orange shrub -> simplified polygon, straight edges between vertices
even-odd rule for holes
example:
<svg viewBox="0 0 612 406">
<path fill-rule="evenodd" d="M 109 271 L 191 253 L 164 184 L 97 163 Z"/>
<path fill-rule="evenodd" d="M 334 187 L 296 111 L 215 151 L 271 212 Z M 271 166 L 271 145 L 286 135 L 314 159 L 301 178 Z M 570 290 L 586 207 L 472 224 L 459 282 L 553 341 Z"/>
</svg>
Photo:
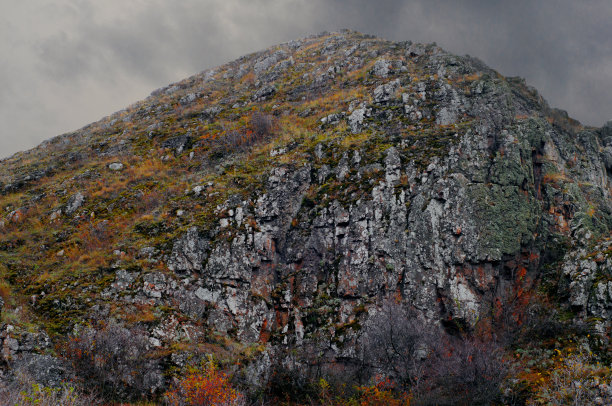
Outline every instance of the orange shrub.
<svg viewBox="0 0 612 406">
<path fill-rule="evenodd" d="M 243 396 L 232 387 L 226 374 L 218 370 L 217 366 L 211 358 L 202 370 L 195 369 L 188 372 L 170 391 L 165 394 L 169 405 L 176 406 L 228 406 L 241 405 L 244 401 Z"/>
<path fill-rule="evenodd" d="M 394 384 L 388 379 L 386 379 L 373 386 L 363 387 L 357 388 L 360 393 L 358 402 L 359 406 L 410 406 L 410 396 L 405 393 L 396 394 L 394 390 Z"/>
</svg>

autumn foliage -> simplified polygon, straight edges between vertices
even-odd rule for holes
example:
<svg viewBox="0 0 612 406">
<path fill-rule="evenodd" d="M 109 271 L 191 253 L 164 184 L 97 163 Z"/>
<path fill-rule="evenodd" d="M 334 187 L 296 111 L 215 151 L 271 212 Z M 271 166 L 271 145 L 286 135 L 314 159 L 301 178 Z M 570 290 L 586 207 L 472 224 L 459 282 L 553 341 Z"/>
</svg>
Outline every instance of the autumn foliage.
<svg viewBox="0 0 612 406">
<path fill-rule="evenodd" d="M 396 393 L 394 384 L 388 378 L 372 386 L 360 387 L 357 388 L 360 394 L 359 397 L 359 406 L 409 406 L 411 396 L 402 392 Z"/>
<path fill-rule="evenodd" d="M 243 404 L 244 400 L 243 396 L 237 391 L 232 386 L 227 375 L 219 370 L 213 359 L 209 359 L 205 367 L 201 369 L 195 369 L 190 371 L 174 385 L 172 389 L 166 393 L 167 404 L 174 406 L 235 406 Z"/>
</svg>

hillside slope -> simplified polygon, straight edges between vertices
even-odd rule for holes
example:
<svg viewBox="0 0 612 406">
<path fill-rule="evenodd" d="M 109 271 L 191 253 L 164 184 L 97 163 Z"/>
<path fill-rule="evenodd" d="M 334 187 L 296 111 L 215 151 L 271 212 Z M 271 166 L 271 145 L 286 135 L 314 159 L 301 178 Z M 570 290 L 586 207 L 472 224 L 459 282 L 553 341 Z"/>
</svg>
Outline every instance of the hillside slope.
<svg viewBox="0 0 612 406">
<path fill-rule="evenodd" d="M 56 137 L 33 149 L 0 161 L 0 266 L 3 328 L 0 337 L 6 374 L 16 362 L 37 365 L 62 351 L 49 349 L 83 325 L 98 326 L 110 320 L 142 332 L 160 362 L 148 389 L 164 388 L 164 375 L 205 354 L 245 364 L 249 385 L 264 385 L 286 348 L 315 348 L 321 359 L 348 365 L 359 357 L 359 339 L 367 323 L 390 298 L 414 312 L 424 323 L 441 326 L 450 336 L 471 335 L 485 327 L 495 332 L 520 329 L 526 322 L 525 310 L 534 300 L 547 303 L 567 324 L 586 323 L 585 340 L 606 354 L 612 318 L 612 263 L 609 237 L 612 226 L 612 125 L 589 129 L 549 105 L 519 78 L 505 78 L 475 58 L 454 56 L 433 45 L 390 42 L 351 31 L 310 37 L 258 52 L 153 92 L 149 98 L 75 132 Z M 60 379 L 65 370 L 59 367 L 40 379 Z"/>
</svg>

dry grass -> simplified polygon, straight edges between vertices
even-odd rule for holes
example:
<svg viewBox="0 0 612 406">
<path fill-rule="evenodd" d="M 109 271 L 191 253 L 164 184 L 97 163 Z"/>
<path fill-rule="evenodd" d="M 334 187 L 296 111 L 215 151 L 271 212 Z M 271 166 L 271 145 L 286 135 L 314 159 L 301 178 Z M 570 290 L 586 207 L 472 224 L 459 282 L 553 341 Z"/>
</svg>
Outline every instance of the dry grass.
<svg viewBox="0 0 612 406">
<path fill-rule="evenodd" d="M 559 172 L 557 173 L 548 173 L 544 175 L 542 179 L 542 183 L 546 184 L 547 183 L 559 184 L 564 183 L 573 183 L 573 180 L 567 176 L 564 172 Z"/>
</svg>

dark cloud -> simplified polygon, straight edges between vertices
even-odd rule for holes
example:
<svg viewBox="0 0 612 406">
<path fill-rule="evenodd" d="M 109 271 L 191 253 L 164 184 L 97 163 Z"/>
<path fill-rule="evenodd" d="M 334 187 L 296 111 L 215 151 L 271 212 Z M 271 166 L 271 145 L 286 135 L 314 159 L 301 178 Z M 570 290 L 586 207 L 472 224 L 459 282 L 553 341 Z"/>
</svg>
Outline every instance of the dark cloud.
<svg viewBox="0 0 612 406">
<path fill-rule="evenodd" d="M 144 97 L 152 90 L 202 70 L 278 43 L 326 30 L 348 28 L 395 40 L 435 42 L 454 53 L 475 55 L 504 74 L 522 76 L 542 92 L 552 105 L 566 109 L 571 115 L 588 124 L 599 125 L 612 117 L 612 26 L 612 4 L 607 0 L 576 2 L 571 0 L 513 1 L 479 0 L 421 0 L 415 1 L 365 0 L 107 0 L 100 2 L 81 0 L 33 0 L 5 5 L 0 20 L 0 125 L 0 157 L 31 146 L 51 136 L 78 128 Z"/>
</svg>

